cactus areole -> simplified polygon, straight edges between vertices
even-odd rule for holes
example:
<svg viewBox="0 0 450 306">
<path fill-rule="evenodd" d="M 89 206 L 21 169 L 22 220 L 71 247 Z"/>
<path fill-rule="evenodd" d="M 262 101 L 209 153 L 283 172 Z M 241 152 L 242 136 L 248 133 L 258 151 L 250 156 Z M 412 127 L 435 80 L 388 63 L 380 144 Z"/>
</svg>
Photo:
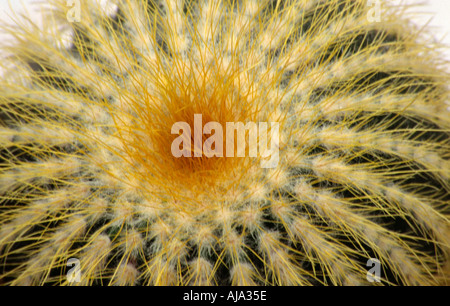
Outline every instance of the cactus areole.
<svg viewBox="0 0 450 306">
<path fill-rule="evenodd" d="M 428 29 L 415 28 L 410 21 L 408 8 L 386 1 L 342 0 L 138 0 L 82 1 L 49 0 L 51 7 L 43 11 L 41 28 L 20 17 L 16 26 L 3 27 L 11 39 L 0 42 L 2 74 L 0 80 L 0 285 L 428 285 L 449 284 L 450 190 L 450 125 L 447 63 Z M 247 299 L 248 294 L 230 290 L 232 301 Z M 212 295 L 187 295 L 191 299 L 220 299 Z"/>
</svg>

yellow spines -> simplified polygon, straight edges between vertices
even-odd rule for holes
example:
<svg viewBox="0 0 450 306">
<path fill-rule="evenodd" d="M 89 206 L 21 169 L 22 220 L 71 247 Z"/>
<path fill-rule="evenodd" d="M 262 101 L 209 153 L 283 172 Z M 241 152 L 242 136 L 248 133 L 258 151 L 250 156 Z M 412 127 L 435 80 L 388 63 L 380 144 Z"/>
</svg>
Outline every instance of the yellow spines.
<svg viewBox="0 0 450 306">
<path fill-rule="evenodd" d="M 353 285 L 380 284 L 423 285 L 448 284 L 450 173 L 450 117 L 447 109 L 449 76 L 440 57 L 427 48 L 426 37 L 413 28 L 405 15 L 405 8 L 383 4 L 379 16 L 383 22 L 372 21 L 372 7 L 364 0 L 193 1 L 189 0 L 109 1 L 108 10 L 94 1 L 81 1 L 79 21 L 69 22 L 65 1 L 53 1 L 54 8 L 46 13 L 43 30 L 24 24 L 9 30 L 16 38 L 3 47 L 7 68 L 0 82 L 0 284 L 109 285 Z M 185 122 L 194 130 L 194 117 L 201 113 L 204 124 L 214 121 L 225 127 L 227 122 L 279 123 L 278 162 L 274 168 L 261 168 L 262 156 L 228 157 L 174 157 L 170 147 L 176 136 L 170 131 L 175 122 Z M 374 282 L 368 275 L 368 260 L 380 262 L 381 276 Z M 70 261 L 75 263 L 79 278 L 69 278 Z"/>
</svg>

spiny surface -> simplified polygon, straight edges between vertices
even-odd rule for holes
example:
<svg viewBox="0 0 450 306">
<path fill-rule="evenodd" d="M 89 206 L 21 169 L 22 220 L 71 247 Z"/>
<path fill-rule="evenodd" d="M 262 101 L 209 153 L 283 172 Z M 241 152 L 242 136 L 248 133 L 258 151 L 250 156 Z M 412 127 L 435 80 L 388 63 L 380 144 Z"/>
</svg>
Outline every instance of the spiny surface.
<svg viewBox="0 0 450 306">
<path fill-rule="evenodd" d="M 55 8 L 46 16 L 43 31 L 27 24 L 9 28 L 16 41 L 2 47 L 9 55 L 2 63 L 10 68 L 4 75 L 0 85 L 0 284 L 68 284 L 66 263 L 76 257 L 81 265 L 81 284 L 152 285 L 324 285 L 368 283 L 366 261 L 374 257 L 382 263 L 381 284 L 426 285 L 444 283 L 448 276 L 450 175 L 449 113 L 446 109 L 448 75 L 440 69 L 445 65 L 426 44 L 427 40 L 404 18 L 405 7 L 383 7 L 380 23 L 369 22 L 370 8 L 365 1 L 224 0 L 220 1 L 162 0 L 111 1 L 108 11 L 94 2 L 82 1 L 81 22 L 67 23 L 65 1 L 55 2 Z M 280 123 L 279 165 L 272 169 L 261 168 L 259 158 L 174 158 L 170 152 L 172 124 L 181 120 L 192 124 L 194 114 L 202 114 L 205 122 L 276 122 Z"/>
</svg>

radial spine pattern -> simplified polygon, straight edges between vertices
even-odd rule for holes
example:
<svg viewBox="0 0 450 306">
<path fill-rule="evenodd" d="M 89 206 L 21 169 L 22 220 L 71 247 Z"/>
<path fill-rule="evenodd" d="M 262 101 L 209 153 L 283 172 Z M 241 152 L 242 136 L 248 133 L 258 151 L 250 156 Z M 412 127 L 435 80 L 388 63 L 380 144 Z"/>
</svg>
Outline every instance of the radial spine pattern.
<svg viewBox="0 0 450 306">
<path fill-rule="evenodd" d="M 117 285 L 369 285 L 367 260 L 378 259 L 381 269 L 379 284 L 423 285 L 446 284 L 449 274 L 450 216 L 450 115 L 445 102 L 449 100 L 448 76 L 438 53 L 428 46 L 427 34 L 419 32 L 406 18 L 406 7 L 392 7 L 384 2 L 379 15 L 382 22 L 370 21 L 371 7 L 366 0 L 130 0 L 109 2 L 108 10 L 93 1 L 81 1 L 79 22 L 68 22 L 66 1 L 55 1 L 45 20 L 43 31 L 25 23 L 8 29 L 14 36 L 14 43 L 3 43 L 5 71 L 0 86 L 0 284 Z M 185 122 L 193 129 L 195 115 L 202 114 L 203 125 L 208 122 L 279 123 L 279 139 L 272 139 L 280 155 L 276 168 L 262 168 L 263 156 L 251 157 L 249 149 L 243 157 L 174 157 L 171 151 L 173 123 Z M 69 259 L 79 262 L 80 278 L 75 281 L 67 277 Z"/>
</svg>

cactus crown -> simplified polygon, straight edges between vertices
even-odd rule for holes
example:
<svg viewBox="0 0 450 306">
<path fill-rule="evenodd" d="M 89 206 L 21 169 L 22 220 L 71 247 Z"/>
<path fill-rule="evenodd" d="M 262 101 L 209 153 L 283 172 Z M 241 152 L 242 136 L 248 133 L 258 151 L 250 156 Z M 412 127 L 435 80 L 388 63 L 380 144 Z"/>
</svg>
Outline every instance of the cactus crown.
<svg viewBox="0 0 450 306">
<path fill-rule="evenodd" d="M 109 12 L 94 1 L 82 1 L 80 22 L 67 23 L 65 1 L 54 1 L 42 31 L 26 24 L 8 29 L 15 35 L 15 43 L 2 45 L 10 65 L 0 84 L 0 284 L 73 284 L 66 278 L 68 260 L 75 257 L 80 263 L 80 284 L 157 285 L 308 285 L 367 284 L 367 262 L 371 257 L 381 261 L 381 284 L 427 285 L 445 283 L 449 251 L 450 149 L 449 145 L 450 117 L 446 108 L 448 75 L 441 69 L 445 63 L 427 46 L 424 33 L 419 33 L 404 16 L 405 7 L 381 6 L 382 23 L 368 21 L 371 8 L 365 0 L 220 0 L 133 0 L 114 1 Z M 261 158 L 174 157 L 170 151 L 172 140 L 171 125 L 182 120 L 192 126 L 194 114 L 202 114 L 204 122 L 279 122 L 279 162 L 276 168 L 260 168 Z"/>
</svg>

